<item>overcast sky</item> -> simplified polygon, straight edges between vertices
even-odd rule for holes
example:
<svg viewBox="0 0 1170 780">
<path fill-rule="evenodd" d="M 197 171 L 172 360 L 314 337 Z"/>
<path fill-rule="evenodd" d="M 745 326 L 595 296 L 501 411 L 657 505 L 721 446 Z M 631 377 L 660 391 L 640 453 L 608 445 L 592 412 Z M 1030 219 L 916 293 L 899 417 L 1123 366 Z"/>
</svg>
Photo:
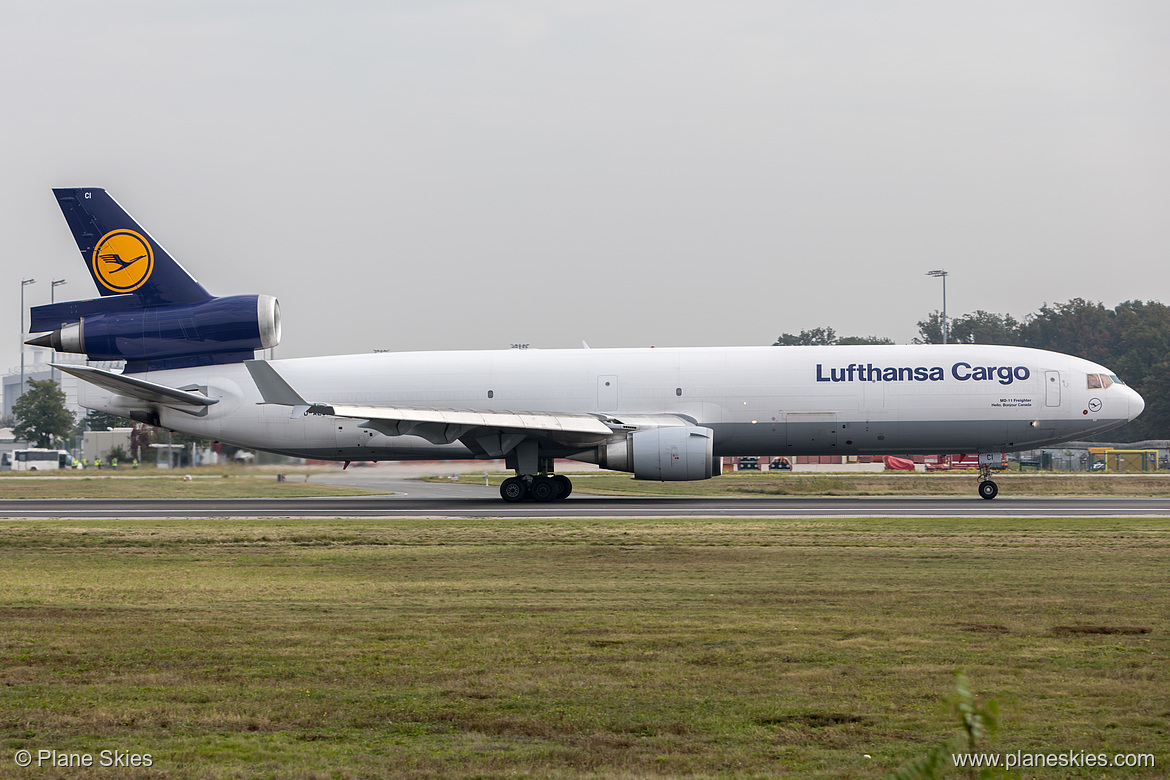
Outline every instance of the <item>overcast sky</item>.
<svg viewBox="0 0 1170 780">
<path fill-rule="evenodd" d="M 1165 2 L 584 2 L 157 2 L 47 0 L 6 6 L 0 35 L 3 154 L 0 206 L 6 238 L 0 299 L 10 333 L 0 341 L 0 367 L 17 365 L 19 279 L 33 275 L 25 305 L 48 303 L 51 278 L 66 278 L 57 300 L 97 296 L 50 190 L 55 186 L 104 186 L 214 294 L 270 293 L 281 299 L 285 337 L 277 357 L 390 349 L 503 348 L 516 341 L 540 347 L 770 344 L 778 334 L 827 324 L 841 335 L 880 335 L 908 343 L 920 318 L 941 306 L 941 284 L 924 272 L 946 268 L 949 315 L 982 309 L 1019 316 L 1080 295 L 1112 306 L 1131 298 L 1170 301 L 1170 9 Z"/>
</svg>

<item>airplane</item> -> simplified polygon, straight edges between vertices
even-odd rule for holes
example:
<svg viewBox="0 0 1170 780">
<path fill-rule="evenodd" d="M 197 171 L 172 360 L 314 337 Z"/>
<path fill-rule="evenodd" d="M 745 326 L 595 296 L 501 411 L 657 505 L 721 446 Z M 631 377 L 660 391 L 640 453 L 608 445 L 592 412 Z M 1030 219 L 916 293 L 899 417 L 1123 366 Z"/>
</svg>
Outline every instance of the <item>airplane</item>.
<svg viewBox="0 0 1170 780">
<path fill-rule="evenodd" d="M 87 365 L 54 364 L 78 379 L 81 406 L 210 440 L 297 457 L 341 461 L 436 459 L 503 459 L 513 475 L 500 486 L 504 501 L 567 499 L 573 483 L 554 471 L 554 459 L 566 458 L 632 474 L 635 479 L 667 481 L 703 480 L 721 473 L 722 456 L 760 456 L 979 453 L 979 495 L 987 500 L 999 494 L 991 474 L 1006 452 L 1041 448 L 1115 428 L 1140 415 L 1145 401 L 1107 368 L 1078 357 L 1030 348 L 974 345 L 875 345 L 808 347 L 645 348 L 398 352 L 265 360 L 255 355 L 280 343 L 280 306 L 272 295 L 212 296 L 101 187 L 54 189 L 55 196 L 101 296 L 32 307 L 29 344 L 87 356 L 87 361 L 125 361 L 121 373 Z M 145 260 L 110 269 L 98 261 L 111 254 Z"/>
</svg>

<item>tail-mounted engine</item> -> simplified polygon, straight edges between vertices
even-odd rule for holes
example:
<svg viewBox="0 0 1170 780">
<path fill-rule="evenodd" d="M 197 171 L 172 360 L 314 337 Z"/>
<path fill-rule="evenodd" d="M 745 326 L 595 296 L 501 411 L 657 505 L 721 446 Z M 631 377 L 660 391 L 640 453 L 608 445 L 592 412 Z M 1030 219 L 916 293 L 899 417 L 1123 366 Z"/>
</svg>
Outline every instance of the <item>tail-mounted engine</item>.
<svg viewBox="0 0 1170 780">
<path fill-rule="evenodd" d="M 199 362 L 221 363 L 252 358 L 255 350 L 271 348 L 279 343 L 281 330 L 279 304 L 275 297 L 267 295 L 221 297 L 193 303 L 133 308 L 114 308 L 112 298 L 64 303 L 33 308 L 32 330 L 55 330 L 26 342 L 31 345 L 51 348 L 64 352 L 84 354 L 91 360 L 124 360 L 131 363 L 171 361 L 200 357 Z"/>
</svg>

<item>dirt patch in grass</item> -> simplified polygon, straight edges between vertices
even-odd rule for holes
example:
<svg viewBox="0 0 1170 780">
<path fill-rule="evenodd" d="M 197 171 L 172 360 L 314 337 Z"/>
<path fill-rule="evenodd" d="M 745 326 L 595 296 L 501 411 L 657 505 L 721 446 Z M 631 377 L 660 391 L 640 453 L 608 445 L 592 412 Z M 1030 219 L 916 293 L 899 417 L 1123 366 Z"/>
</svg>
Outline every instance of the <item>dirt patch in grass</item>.
<svg viewBox="0 0 1170 780">
<path fill-rule="evenodd" d="M 813 728 L 824 728 L 837 725 L 865 723 L 871 719 L 862 715 L 838 713 L 804 713 L 793 715 L 777 716 L 757 719 L 757 722 L 763 725 L 801 725 Z"/>
<path fill-rule="evenodd" d="M 1119 634 L 1124 635 L 1136 635 L 1152 633 L 1153 628 L 1146 626 L 1120 626 L 1098 625 L 1066 625 L 1064 626 L 1055 626 L 1051 629 L 1054 634 L 1105 635 Z"/>
<path fill-rule="evenodd" d="M 966 631 L 977 632 L 982 632 L 1000 634 L 1004 634 L 1011 633 L 1011 629 L 1004 625 L 993 623 L 980 623 L 961 622 L 954 624 L 959 628 Z"/>
</svg>

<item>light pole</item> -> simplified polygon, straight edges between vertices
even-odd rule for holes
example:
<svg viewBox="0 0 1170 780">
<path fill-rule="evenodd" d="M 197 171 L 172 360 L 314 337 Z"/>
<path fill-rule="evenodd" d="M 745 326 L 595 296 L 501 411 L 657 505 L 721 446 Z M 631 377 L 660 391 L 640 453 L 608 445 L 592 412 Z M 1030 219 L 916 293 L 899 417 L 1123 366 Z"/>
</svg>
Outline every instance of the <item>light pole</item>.
<svg viewBox="0 0 1170 780">
<path fill-rule="evenodd" d="M 59 286 L 63 285 L 67 283 L 65 279 L 53 279 L 51 282 L 51 304 L 55 303 L 55 289 Z M 50 379 L 55 381 L 55 369 L 52 368 L 52 364 L 51 362 L 50 367 Z M 53 352 L 52 362 L 56 359 L 55 350 Z"/>
<path fill-rule="evenodd" d="M 21 288 L 20 319 L 20 353 L 21 375 L 21 383 L 17 398 L 22 397 L 25 390 L 24 349 L 24 287 L 31 284 L 36 283 L 35 279 L 30 278 L 28 279 L 22 279 Z"/>
<path fill-rule="evenodd" d="M 938 277 L 942 279 L 942 284 L 943 300 L 941 328 L 942 336 L 942 343 L 946 346 L 948 334 L 946 308 L 946 278 L 949 273 L 945 270 L 930 270 L 926 275 L 933 277 Z"/>
</svg>

